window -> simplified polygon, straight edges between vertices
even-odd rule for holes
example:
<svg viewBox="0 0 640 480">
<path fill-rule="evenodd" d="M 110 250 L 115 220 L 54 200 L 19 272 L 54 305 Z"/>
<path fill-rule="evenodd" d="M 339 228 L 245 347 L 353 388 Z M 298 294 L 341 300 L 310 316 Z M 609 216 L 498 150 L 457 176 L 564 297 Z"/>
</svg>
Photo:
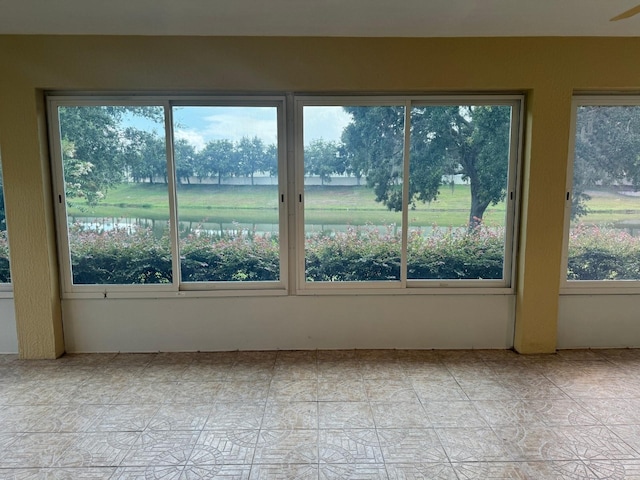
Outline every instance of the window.
<svg viewBox="0 0 640 480">
<path fill-rule="evenodd" d="M 565 285 L 569 287 L 638 288 L 640 284 L 640 161 L 640 97 L 591 97 L 583 96 L 574 98 L 573 109 L 573 139 L 569 191 L 567 209 L 568 232 L 565 251 L 566 269 Z"/>
<path fill-rule="evenodd" d="M 265 294 L 287 294 L 289 279 L 294 279 L 299 293 L 356 289 L 403 291 L 417 287 L 511 287 L 516 202 L 515 187 L 519 142 L 520 96 L 459 97 L 353 96 L 247 96 L 239 97 L 135 96 L 130 97 L 54 96 L 48 98 L 64 291 L 66 295 L 137 295 L 145 291 L 157 294 L 249 294 L 258 290 Z M 294 113 L 288 123 L 285 110 Z"/>
<path fill-rule="evenodd" d="M 300 261 L 299 281 L 303 289 L 331 288 L 349 281 L 354 288 L 437 286 L 510 286 L 512 264 L 516 157 L 518 149 L 519 99 L 507 97 L 451 99 L 350 97 L 325 99 L 307 97 L 298 99 L 299 136 L 297 153 L 304 161 L 298 182 L 304 186 L 300 202 L 304 228 L 299 236 L 304 256 Z"/>
<path fill-rule="evenodd" d="M 58 173 L 59 229 L 61 240 L 66 292 L 125 292 L 135 290 L 171 291 L 195 289 L 256 288 L 283 288 L 282 275 L 286 245 L 281 239 L 281 213 L 284 207 L 284 194 L 280 192 L 280 164 L 283 159 L 281 135 L 283 104 L 282 99 L 264 99 L 185 102 L 166 99 L 129 101 L 50 97 L 50 112 L 54 155 Z"/>
<path fill-rule="evenodd" d="M 182 282 L 222 282 L 279 281 L 281 277 L 280 250 L 278 135 L 278 107 L 272 106 L 174 106 L 173 113 L 174 151 L 180 246 L 180 267 Z M 206 138 L 197 133 L 208 125 L 210 135 Z"/>
</svg>

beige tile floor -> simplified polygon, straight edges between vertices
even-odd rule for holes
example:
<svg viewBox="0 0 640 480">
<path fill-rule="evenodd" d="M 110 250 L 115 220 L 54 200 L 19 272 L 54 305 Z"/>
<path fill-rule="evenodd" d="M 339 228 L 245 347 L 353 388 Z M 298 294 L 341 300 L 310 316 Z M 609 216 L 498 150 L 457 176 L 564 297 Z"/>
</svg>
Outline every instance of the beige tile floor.
<svg viewBox="0 0 640 480">
<path fill-rule="evenodd" d="M 640 350 L 566 351 L 546 356 L 522 356 L 506 351 L 303 351 L 166 354 L 69 355 L 54 361 L 20 361 L 14 356 L 0 356 L 0 479 L 283 479 L 547 479 L 640 479 Z"/>
</svg>

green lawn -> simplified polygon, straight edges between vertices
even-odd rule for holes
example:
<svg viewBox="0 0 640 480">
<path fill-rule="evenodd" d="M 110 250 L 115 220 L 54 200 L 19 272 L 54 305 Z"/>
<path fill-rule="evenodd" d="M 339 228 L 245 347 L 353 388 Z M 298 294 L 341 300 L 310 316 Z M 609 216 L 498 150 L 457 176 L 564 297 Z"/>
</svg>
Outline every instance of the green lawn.
<svg viewBox="0 0 640 480">
<path fill-rule="evenodd" d="M 177 192 L 180 220 L 195 222 L 277 223 L 278 189 L 274 186 L 194 185 L 180 185 Z M 305 221 L 311 224 L 383 224 L 400 223 L 401 213 L 390 211 L 375 201 L 372 190 L 364 186 L 345 187 L 328 185 L 308 187 L 305 192 Z M 162 184 L 122 184 L 108 192 L 104 201 L 94 208 L 76 206 L 69 208 L 69 215 L 75 217 L 123 217 L 163 220 L 168 218 L 167 186 Z M 470 202 L 470 191 L 467 185 L 456 185 L 453 189 L 448 186 L 442 186 L 437 200 L 428 204 L 417 204 L 415 209 L 409 211 L 409 221 L 411 226 L 450 225 L 457 226 L 466 224 Z M 591 212 L 580 220 L 586 223 L 609 223 L 636 220 L 640 221 L 640 198 L 607 192 L 589 192 L 592 198 L 587 204 Z M 505 203 L 489 207 L 485 215 L 485 223 L 494 224 L 503 224 Z"/>
</svg>

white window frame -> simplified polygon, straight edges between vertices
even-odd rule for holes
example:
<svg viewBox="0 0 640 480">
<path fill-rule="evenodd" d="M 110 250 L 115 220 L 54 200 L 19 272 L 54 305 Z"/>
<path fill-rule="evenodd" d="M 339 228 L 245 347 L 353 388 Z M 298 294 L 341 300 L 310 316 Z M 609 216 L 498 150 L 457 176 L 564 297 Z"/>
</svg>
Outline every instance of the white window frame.
<svg viewBox="0 0 640 480">
<path fill-rule="evenodd" d="M 636 294 L 640 293 L 640 279 L 636 280 L 567 280 L 567 273 L 569 257 L 569 237 L 571 222 L 571 213 L 573 193 L 573 175 L 575 151 L 575 140 L 578 108 L 582 106 L 640 106 L 640 95 L 573 95 L 571 106 L 571 114 L 567 168 L 563 245 L 560 294 Z"/>
<path fill-rule="evenodd" d="M 295 189 L 297 226 L 296 233 L 296 292 L 301 295 L 329 294 L 333 295 L 390 293 L 395 294 L 448 294 L 452 293 L 497 294 L 508 294 L 514 291 L 515 266 L 519 194 L 518 184 L 522 144 L 524 95 L 454 95 L 422 96 L 395 95 L 391 96 L 375 95 L 360 96 L 354 95 L 335 96 L 302 95 L 295 97 L 295 128 L 294 132 L 296 167 Z M 304 167 L 303 111 L 305 106 L 405 106 L 405 130 L 403 188 L 401 278 L 395 281 L 329 282 L 307 282 L 305 276 Z M 408 188 L 410 152 L 410 130 L 411 110 L 413 106 L 441 106 L 446 105 L 507 105 L 511 107 L 511 122 L 507 201 L 505 224 L 505 242 L 503 276 L 501 280 L 407 279 Z"/>
<path fill-rule="evenodd" d="M 264 295 L 286 295 L 288 290 L 288 246 L 286 161 L 285 96 L 181 96 L 127 95 L 123 96 L 82 94 L 78 95 L 64 95 L 50 94 L 47 98 L 51 159 L 54 182 L 54 199 L 60 263 L 60 279 L 64 298 L 123 298 L 230 295 L 237 296 Z M 172 284 L 105 284 L 77 285 L 73 283 L 67 221 L 66 202 L 59 118 L 59 107 L 69 107 L 88 106 L 156 106 L 164 109 L 167 164 L 172 266 Z M 259 282 L 182 282 L 180 276 L 180 263 L 178 247 L 176 181 L 173 154 L 173 131 L 172 110 L 174 106 L 218 106 L 275 107 L 277 112 L 278 146 L 278 168 L 280 280 Z"/>
</svg>

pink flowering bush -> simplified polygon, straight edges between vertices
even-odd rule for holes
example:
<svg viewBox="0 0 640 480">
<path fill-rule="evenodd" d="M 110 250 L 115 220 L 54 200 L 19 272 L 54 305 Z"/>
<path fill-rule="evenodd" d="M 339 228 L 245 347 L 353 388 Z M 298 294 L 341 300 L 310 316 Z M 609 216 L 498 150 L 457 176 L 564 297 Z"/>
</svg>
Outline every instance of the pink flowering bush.
<svg viewBox="0 0 640 480">
<path fill-rule="evenodd" d="M 99 233 L 73 226 L 69 231 L 74 284 L 135 284 L 168 283 L 173 280 L 169 234 L 156 235 L 148 228 L 116 229 Z M 305 268 L 307 281 L 326 282 L 399 280 L 401 268 L 401 230 L 393 227 L 348 227 L 346 231 L 309 235 L 305 240 Z M 504 262 L 504 228 L 481 225 L 470 231 L 465 228 L 434 228 L 429 232 L 411 229 L 408 239 L 407 264 L 409 279 L 502 279 Z M 240 229 L 220 234 L 203 232 L 189 235 L 180 240 L 180 260 L 182 280 L 187 282 L 210 281 L 278 281 L 281 276 L 279 261 L 279 243 L 277 235 L 259 233 Z M 618 230 L 580 225 L 570 232 L 568 278 L 574 280 L 603 280 L 640 279 L 640 239 Z M 0 281 L 10 281 L 6 236 L 0 235 Z"/>
<path fill-rule="evenodd" d="M 569 239 L 567 279 L 572 280 L 640 280 L 640 239 L 623 230 L 583 224 L 579 224 L 571 229 Z"/>
</svg>

